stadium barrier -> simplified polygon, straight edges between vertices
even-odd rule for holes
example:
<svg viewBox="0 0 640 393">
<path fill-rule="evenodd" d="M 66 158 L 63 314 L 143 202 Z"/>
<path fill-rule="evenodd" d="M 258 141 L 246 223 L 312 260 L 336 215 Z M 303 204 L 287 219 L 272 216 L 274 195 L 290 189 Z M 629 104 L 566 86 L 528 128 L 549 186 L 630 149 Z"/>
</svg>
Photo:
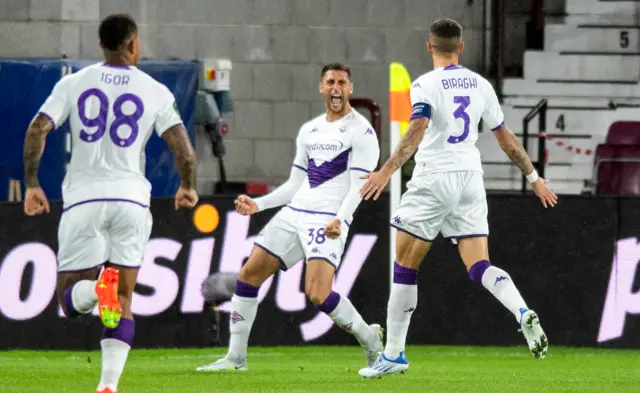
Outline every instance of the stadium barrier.
<svg viewBox="0 0 640 393">
<path fill-rule="evenodd" d="M 0 129 L 3 138 L 0 147 L 0 201 L 13 201 L 21 199 L 21 186 L 23 182 L 23 151 L 25 135 L 29 124 L 56 84 L 63 76 L 77 71 L 96 62 L 88 60 L 58 59 L 0 59 L 0 91 L 12 93 L 0 95 L 0 116 L 3 120 Z M 139 64 L 139 68 L 167 86 L 174 95 L 180 114 L 191 139 L 195 144 L 195 110 L 200 66 L 197 62 L 176 60 L 167 61 L 145 60 Z M 61 186 L 71 154 L 73 144 L 70 137 L 68 120 L 47 136 L 46 146 L 40 166 L 40 179 L 43 189 L 50 199 L 61 199 Z M 179 175 L 175 169 L 173 156 L 162 139 L 153 132 L 146 146 L 146 174 L 153 187 L 153 196 L 164 197 L 173 195 L 180 182 Z"/>
<path fill-rule="evenodd" d="M 637 266 L 640 259 L 640 246 L 636 238 L 640 223 L 640 199 L 564 196 L 555 209 L 543 209 L 535 198 L 524 196 L 493 196 L 489 197 L 491 261 L 508 271 L 530 306 L 538 312 L 552 345 L 640 348 L 640 293 L 638 289 Z M 193 211 L 174 211 L 172 199 L 164 198 L 154 199 L 151 206 L 154 222 L 151 240 L 147 248 L 133 303 L 137 323 L 135 347 L 196 347 L 212 345 L 214 313 L 205 305 L 199 287 L 211 271 L 237 272 L 249 254 L 254 238 L 276 211 L 267 211 L 249 219 L 234 213 L 232 197 L 204 198 L 200 204 L 215 207 Z M 0 348 L 77 349 L 98 349 L 101 326 L 96 318 L 67 319 L 62 316 L 54 293 L 56 269 L 57 228 L 62 206 L 54 202 L 51 214 L 39 217 L 24 217 L 20 203 L 0 204 L 0 214 L 4 219 L 0 231 Z M 459 345 L 524 345 L 516 320 L 484 289 L 470 281 L 453 245 L 439 238 L 420 271 L 418 308 L 413 316 L 408 343 Z M 388 195 L 377 202 L 364 202 L 357 212 L 335 285 L 337 290 L 351 299 L 367 321 L 385 323 L 389 280 L 388 262 L 389 230 Z M 260 292 L 260 307 L 250 341 L 251 345 L 354 344 L 356 340 L 336 327 L 306 300 L 303 290 L 303 263 L 265 282 Z M 227 318 L 223 313 L 221 328 L 222 343 L 226 346 L 228 333 Z M 221 308 L 228 311 L 228 303 Z"/>
</svg>

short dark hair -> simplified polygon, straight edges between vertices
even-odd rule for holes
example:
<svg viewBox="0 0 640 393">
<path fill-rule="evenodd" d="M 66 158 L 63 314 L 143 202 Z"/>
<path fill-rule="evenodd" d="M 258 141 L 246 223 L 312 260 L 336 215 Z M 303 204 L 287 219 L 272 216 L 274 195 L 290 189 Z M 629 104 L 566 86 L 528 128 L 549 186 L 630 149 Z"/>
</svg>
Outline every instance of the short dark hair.
<svg viewBox="0 0 640 393">
<path fill-rule="evenodd" d="M 326 64 L 322 69 L 320 77 L 321 81 L 325 75 L 328 71 L 343 71 L 347 73 L 349 80 L 351 80 L 351 71 L 350 67 L 344 64 L 340 63 L 329 63 L 331 64 Z"/>
<path fill-rule="evenodd" d="M 134 19 L 130 15 L 124 14 L 113 14 L 106 17 L 101 23 L 99 27 L 99 38 L 104 48 L 111 51 L 115 51 L 120 49 L 130 37 L 138 31 L 137 25 Z"/>
<path fill-rule="evenodd" d="M 444 53 L 457 53 L 462 39 L 463 28 L 457 21 L 450 19 L 438 19 L 432 23 L 429 30 L 431 37 L 431 45 L 437 52 Z"/>
</svg>

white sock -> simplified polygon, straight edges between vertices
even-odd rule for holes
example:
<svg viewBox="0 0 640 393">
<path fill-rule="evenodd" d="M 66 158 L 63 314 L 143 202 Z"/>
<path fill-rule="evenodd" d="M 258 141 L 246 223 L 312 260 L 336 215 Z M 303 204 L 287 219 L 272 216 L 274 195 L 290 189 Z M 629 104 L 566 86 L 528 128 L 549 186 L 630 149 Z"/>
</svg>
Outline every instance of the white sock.
<svg viewBox="0 0 640 393">
<path fill-rule="evenodd" d="M 258 303 L 257 297 L 245 297 L 234 295 L 231 300 L 232 306 L 232 311 L 230 315 L 230 338 L 228 358 L 234 362 L 243 364 L 246 360 L 249 335 L 257 313 Z"/>
<path fill-rule="evenodd" d="M 417 306 L 418 293 L 416 285 L 393 283 L 391 289 L 388 305 L 387 316 L 387 339 L 384 354 L 389 359 L 397 359 L 401 352 L 405 350 L 406 340 L 411 317 Z"/>
<path fill-rule="evenodd" d="M 377 332 L 370 328 L 352 304 L 348 298 L 341 296 L 337 306 L 329 315 L 336 325 L 355 336 L 361 346 L 368 348 L 373 348 L 375 345 L 379 338 Z"/>
<path fill-rule="evenodd" d="M 96 306 L 98 299 L 95 289 L 96 281 L 82 280 L 74 284 L 72 289 L 71 296 L 73 307 L 78 313 L 85 314 L 91 312 Z"/>
<path fill-rule="evenodd" d="M 525 302 L 507 272 L 495 266 L 490 266 L 485 271 L 482 277 L 482 285 L 488 290 L 515 316 L 518 322 L 520 322 L 520 308 L 528 308 Z"/>
<path fill-rule="evenodd" d="M 97 389 L 99 391 L 108 388 L 115 392 L 117 391 L 118 383 L 124 368 L 128 355 L 130 349 L 130 345 L 120 340 L 112 338 L 106 338 L 101 340 L 102 356 L 102 373 L 100 382 Z"/>
</svg>

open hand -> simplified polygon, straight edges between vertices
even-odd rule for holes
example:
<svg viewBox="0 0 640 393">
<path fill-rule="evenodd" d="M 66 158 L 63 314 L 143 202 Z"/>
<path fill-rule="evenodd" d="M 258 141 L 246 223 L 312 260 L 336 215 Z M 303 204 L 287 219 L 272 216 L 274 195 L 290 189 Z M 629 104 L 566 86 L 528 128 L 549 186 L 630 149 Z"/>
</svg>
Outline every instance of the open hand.
<svg viewBox="0 0 640 393">
<path fill-rule="evenodd" d="M 553 207 L 557 204 L 558 198 L 555 193 L 548 188 L 547 187 L 548 179 L 539 178 L 532 184 L 532 188 L 537 197 L 538 197 L 545 208 L 549 207 L 547 206 Z"/>
</svg>

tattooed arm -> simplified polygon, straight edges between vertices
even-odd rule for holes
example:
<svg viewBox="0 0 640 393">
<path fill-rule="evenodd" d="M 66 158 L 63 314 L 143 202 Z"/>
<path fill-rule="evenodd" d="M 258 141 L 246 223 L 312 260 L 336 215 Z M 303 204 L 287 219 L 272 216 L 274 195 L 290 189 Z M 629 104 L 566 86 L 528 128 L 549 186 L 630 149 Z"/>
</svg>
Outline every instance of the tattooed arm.
<svg viewBox="0 0 640 393">
<path fill-rule="evenodd" d="M 170 150 L 174 153 L 175 159 L 175 164 L 181 178 L 181 187 L 188 189 L 194 189 L 196 182 L 196 172 L 197 162 L 195 153 L 186 130 L 181 123 L 171 127 L 162 133 L 162 137 L 168 145 Z"/>
<path fill-rule="evenodd" d="M 49 132 L 53 130 L 53 124 L 49 118 L 42 114 L 38 114 L 30 124 L 25 137 L 23 158 L 24 162 L 25 182 L 27 188 L 35 188 L 40 187 L 38 176 L 38 169 L 40 161 L 44 151 L 46 137 Z"/>
<path fill-rule="evenodd" d="M 360 195 L 363 199 L 368 200 L 372 197 L 377 200 L 393 174 L 397 170 L 414 154 L 423 139 L 425 131 L 429 123 L 429 117 L 417 117 L 410 120 L 409 128 L 402 138 L 396 149 L 392 155 L 386 162 L 379 171 L 364 175 L 362 178 L 367 180 L 360 190 Z"/>
<path fill-rule="evenodd" d="M 499 145 L 501 148 L 515 165 L 521 170 L 523 174 L 528 175 L 534 171 L 534 168 L 529 156 L 520 143 L 518 139 L 510 129 L 506 125 L 502 125 L 498 130 L 494 131 L 494 134 L 498 140 Z"/>
<path fill-rule="evenodd" d="M 404 164 L 415 152 L 422 141 L 424 134 L 429 122 L 429 118 L 422 117 L 411 120 L 409 127 L 392 155 L 386 162 L 381 169 L 390 176 Z"/>
</svg>

